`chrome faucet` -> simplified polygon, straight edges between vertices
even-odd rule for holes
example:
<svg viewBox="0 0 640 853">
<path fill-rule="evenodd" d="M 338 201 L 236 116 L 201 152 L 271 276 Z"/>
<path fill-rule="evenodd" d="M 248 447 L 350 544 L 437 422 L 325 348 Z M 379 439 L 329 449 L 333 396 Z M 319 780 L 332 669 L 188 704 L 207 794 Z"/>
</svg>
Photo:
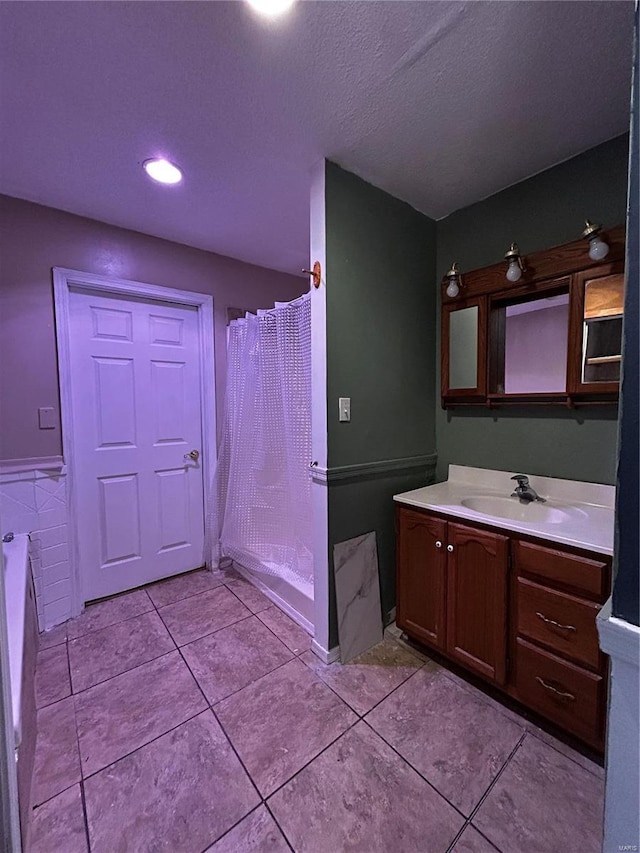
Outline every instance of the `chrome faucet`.
<svg viewBox="0 0 640 853">
<path fill-rule="evenodd" d="M 518 484 L 515 490 L 511 495 L 512 497 L 516 497 L 527 503 L 535 501 L 540 502 L 546 502 L 546 499 L 540 497 L 530 485 L 527 475 L 517 474 L 510 479 L 517 481 Z"/>
</svg>

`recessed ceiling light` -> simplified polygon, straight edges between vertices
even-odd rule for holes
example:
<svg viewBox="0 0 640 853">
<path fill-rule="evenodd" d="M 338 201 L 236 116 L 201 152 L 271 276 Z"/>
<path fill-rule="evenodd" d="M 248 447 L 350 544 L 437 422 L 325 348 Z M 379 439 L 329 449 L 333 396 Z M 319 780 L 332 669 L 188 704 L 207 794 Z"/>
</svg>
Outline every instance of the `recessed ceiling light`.
<svg viewBox="0 0 640 853">
<path fill-rule="evenodd" d="M 275 17 L 288 11 L 293 5 L 296 0 L 248 0 L 249 4 L 259 13 L 269 17 Z"/>
<path fill-rule="evenodd" d="M 170 185 L 179 183 L 182 179 L 182 173 L 178 167 L 163 158 L 149 159 L 143 162 L 143 167 L 150 178 L 157 182 Z"/>
</svg>

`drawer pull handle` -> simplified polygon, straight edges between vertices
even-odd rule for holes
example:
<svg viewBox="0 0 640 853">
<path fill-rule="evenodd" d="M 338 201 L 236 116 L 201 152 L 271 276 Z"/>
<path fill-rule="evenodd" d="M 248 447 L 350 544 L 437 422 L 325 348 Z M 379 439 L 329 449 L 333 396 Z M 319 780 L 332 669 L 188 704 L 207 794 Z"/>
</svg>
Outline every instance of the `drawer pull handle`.
<svg viewBox="0 0 640 853">
<path fill-rule="evenodd" d="M 540 685 L 548 691 L 553 693 L 564 699 L 575 701 L 576 697 L 572 694 L 568 692 L 561 691 L 546 682 L 540 677 L 536 675 L 536 679 Z"/>
<path fill-rule="evenodd" d="M 545 623 L 562 630 L 571 631 L 575 632 L 577 630 L 575 626 L 569 625 L 564 625 L 546 617 L 540 612 L 536 612 L 536 616 Z"/>
</svg>

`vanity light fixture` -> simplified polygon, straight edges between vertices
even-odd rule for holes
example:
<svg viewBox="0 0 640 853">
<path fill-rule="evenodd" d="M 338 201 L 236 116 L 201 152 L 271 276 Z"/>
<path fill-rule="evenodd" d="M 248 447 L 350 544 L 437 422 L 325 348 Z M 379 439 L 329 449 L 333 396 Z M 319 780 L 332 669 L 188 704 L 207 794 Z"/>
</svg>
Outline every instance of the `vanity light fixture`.
<svg viewBox="0 0 640 853">
<path fill-rule="evenodd" d="M 593 260 L 601 260 L 605 258 L 609 251 L 609 245 L 599 236 L 602 229 L 602 225 L 593 224 L 587 219 L 585 222 L 585 227 L 582 233 L 582 237 L 589 241 L 589 257 Z"/>
<path fill-rule="evenodd" d="M 507 281 L 514 283 L 520 280 L 522 274 L 525 270 L 525 266 L 516 243 L 512 242 L 508 251 L 506 252 L 504 257 L 508 264 L 506 275 Z"/>
<path fill-rule="evenodd" d="M 150 178 L 156 182 L 168 185 L 173 185 L 182 182 L 182 173 L 180 169 L 172 163 L 162 158 L 146 159 L 142 165 L 145 171 Z"/>
<path fill-rule="evenodd" d="M 446 289 L 446 294 L 449 298 L 453 298 L 457 297 L 460 291 L 460 287 L 462 286 L 461 277 L 457 263 L 455 261 L 448 272 L 446 273 L 445 278 L 448 279 L 448 285 Z"/>
</svg>

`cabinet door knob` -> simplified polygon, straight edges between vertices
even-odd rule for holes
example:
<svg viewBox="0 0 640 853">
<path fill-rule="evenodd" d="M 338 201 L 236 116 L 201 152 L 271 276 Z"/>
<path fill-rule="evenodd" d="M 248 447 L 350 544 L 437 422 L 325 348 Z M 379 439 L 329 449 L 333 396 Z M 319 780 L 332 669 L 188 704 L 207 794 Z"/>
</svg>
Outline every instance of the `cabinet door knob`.
<svg viewBox="0 0 640 853">
<path fill-rule="evenodd" d="M 435 547 L 438 548 L 442 548 L 442 541 L 438 540 L 435 543 Z"/>
<path fill-rule="evenodd" d="M 448 545 L 447 546 L 447 551 L 450 553 L 454 551 L 454 546 L 450 544 Z"/>
</svg>

